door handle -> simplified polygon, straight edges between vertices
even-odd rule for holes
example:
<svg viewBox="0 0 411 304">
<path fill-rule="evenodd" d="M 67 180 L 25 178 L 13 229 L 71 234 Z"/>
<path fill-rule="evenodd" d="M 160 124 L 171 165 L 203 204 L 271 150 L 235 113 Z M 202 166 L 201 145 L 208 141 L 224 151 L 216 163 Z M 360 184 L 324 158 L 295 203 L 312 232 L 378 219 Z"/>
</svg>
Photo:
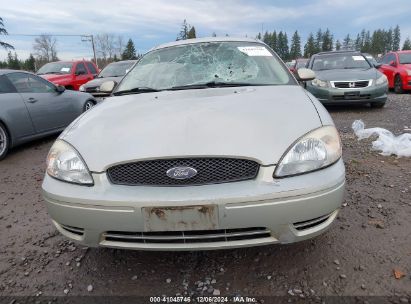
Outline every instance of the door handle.
<svg viewBox="0 0 411 304">
<path fill-rule="evenodd" d="M 28 98 L 27 102 L 32 103 L 34 103 L 38 101 L 37 99 L 30 97 L 32 98 Z"/>
</svg>

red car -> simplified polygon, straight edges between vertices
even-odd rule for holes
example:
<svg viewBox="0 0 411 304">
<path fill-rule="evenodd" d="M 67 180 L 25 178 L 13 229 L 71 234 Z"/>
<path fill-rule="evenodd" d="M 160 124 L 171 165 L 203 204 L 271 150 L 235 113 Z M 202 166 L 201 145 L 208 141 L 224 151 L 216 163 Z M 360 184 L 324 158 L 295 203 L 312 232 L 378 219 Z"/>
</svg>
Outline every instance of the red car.
<svg viewBox="0 0 411 304">
<path fill-rule="evenodd" d="M 378 69 L 387 76 L 389 88 L 394 89 L 395 92 L 399 94 L 404 92 L 406 90 L 411 90 L 411 51 L 399 51 L 388 53 L 381 59 L 382 66 Z"/>
<path fill-rule="evenodd" d="M 43 66 L 38 70 L 37 74 L 51 82 L 57 85 L 63 86 L 67 89 L 74 90 L 79 90 L 80 86 L 95 78 L 99 71 L 94 62 L 81 60 L 82 61 L 61 61 L 48 63 Z"/>
</svg>

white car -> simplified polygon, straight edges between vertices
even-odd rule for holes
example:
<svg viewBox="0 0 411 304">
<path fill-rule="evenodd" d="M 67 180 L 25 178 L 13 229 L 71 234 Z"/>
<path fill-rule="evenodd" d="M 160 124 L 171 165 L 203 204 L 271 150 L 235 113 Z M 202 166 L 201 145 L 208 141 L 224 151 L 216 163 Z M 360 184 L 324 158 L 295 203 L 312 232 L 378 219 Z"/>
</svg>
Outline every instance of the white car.
<svg viewBox="0 0 411 304">
<path fill-rule="evenodd" d="M 345 178 L 340 139 L 331 117 L 318 100 L 302 88 L 275 53 L 265 44 L 251 39 L 219 38 L 205 38 L 173 42 L 154 48 L 143 57 L 116 87 L 111 97 L 91 111 L 84 114 L 65 130 L 52 147 L 47 160 L 47 171 L 42 188 L 47 207 L 54 224 L 62 234 L 85 245 L 147 250 L 200 250 L 250 246 L 301 241 L 321 234 L 332 224 L 343 201 Z M 300 81 L 314 79 L 314 73 L 305 68 L 297 72 Z M 101 89 L 109 91 L 115 84 L 105 83 Z"/>
</svg>

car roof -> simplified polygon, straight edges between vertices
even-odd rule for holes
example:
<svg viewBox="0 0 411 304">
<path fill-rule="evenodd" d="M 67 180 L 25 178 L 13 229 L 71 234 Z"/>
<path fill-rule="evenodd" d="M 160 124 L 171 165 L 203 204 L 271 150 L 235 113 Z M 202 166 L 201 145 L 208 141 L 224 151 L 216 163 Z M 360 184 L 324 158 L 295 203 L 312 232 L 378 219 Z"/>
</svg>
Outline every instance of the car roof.
<svg viewBox="0 0 411 304">
<path fill-rule="evenodd" d="M 24 73 L 32 74 L 32 73 L 25 71 L 21 70 L 5 69 L 0 69 L 0 75 L 5 75 L 11 73 L 17 72 Z"/>
<path fill-rule="evenodd" d="M 314 55 L 315 56 L 320 55 L 324 55 L 341 54 L 347 53 L 354 54 L 361 54 L 361 52 L 360 51 L 352 50 L 341 50 L 337 51 L 331 51 L 321 52 Z"/>
<path fill-rule="evenodd" d="M 181 40 L 171 42 L 162 44 L 155 47 L 150 50 L 150 51 L 175 46 L 193 44 L 197 43 L 212 42 L 255 42 L 259 43 L 264 44 L 263 42 L 257 39 L 250 38 L 230 37 L 206 37 L 204 38 L 200 38 Z"/>
<path fill-rule="evenodd" d="M 403 50 L 399 51 L 392 51 L 395 53 L 400 53 L 398 54 L 405 53 L 411 53 L 411 50 Z"/>
</svg>

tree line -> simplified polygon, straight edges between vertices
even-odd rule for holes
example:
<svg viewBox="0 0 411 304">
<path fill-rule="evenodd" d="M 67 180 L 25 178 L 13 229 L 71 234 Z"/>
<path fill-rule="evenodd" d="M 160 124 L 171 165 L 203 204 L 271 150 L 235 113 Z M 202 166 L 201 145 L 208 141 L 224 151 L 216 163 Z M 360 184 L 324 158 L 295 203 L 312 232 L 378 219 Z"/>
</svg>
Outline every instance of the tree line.
<svg viewBox="0 0 411 304">
<path fill-rule="evenodd" d="M 402 48 L 400 47 L 401 37 L 400 27 L 398 25 L 394 28 L 387 29 L 378 29 L 372 32 L 364 29 L 352 38 L 349 33 L 341 40 L 335 40 L 335 37 L 328 28 L 324 30 L 320 28 L 316 33 L 310 33 L 304 46 L 302 47 L 300 34 L 296 30 L 291 37 L 291 41 L 289 44 L 288 33 L 281 31 L 266 32 L 262 35 L 260 32 L 256 38 L 261 40 L 271 47 L 284 60 L 289 60 L 304 56 L 307 58 L 319 52 L 338 50 L 356 50 L 376 56 L 384 54 L 390 51 L 405 50 L 411 50 L 411 42 L 409 38 L 405 40 Z"/>
</svg>

